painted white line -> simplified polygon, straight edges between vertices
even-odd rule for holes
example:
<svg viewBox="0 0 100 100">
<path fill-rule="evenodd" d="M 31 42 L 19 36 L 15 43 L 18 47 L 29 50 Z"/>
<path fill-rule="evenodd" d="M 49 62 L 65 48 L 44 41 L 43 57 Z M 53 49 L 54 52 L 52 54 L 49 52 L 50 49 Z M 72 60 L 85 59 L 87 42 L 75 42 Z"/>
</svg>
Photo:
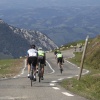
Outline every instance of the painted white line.
<svg viewBox="0 0 100 100">
<path fill-rule="evenodd" d="M 57 79 L 59 80 L 63 80 L 65 78 L 59 78 L 61 79 Z"/>
<path fill-rule="evenodd" d="M 52 71 L 50 74 L 54 73 L 55 71 L 47 61 L 45 62 L 47 62 L 49 66 Z"/>
<path fill-rule="evenodd" d="M 82 75 L 86 75 L 85 74 L 89 73 L 88 69 L 85 73 L 82 73 Z"/>
<path fill-rule="evenodd" d="M 76 65 L 72 63 L 67 60 L 66 61 L 74 66 L 76 66 Z"/>
<path fill-rule="evenodd" d="M 54 86 L 54 84 L 50 83 L 50 86 Z"/>
<path fill-rule="evenodd" d="M 58 81 L 51 81 L 52 83 L 56 83 Z"/>
<path fill-rule="evenodd" d="M 16 78 L 22 75 L 23 73 L 24 75 L 24 71 L 27 66 L 26 65 L 26 58 L 24 61 L 24 65 L 25 64 L 23 69 L 22 70 L 21 74 L 15 76 L 12 78 Z"/>
<path fill-rule="evenodd" d="M 51 87 L 56 90 L 60 90 L 60 88 L 56 87 Z"/>
<path fill-rule="evenodd" d="M 67 96 L 75 96 L 71 94 L 66 92 L 63 92 L 61 93 Z"/>
<path fill-rule="evenodd" d="M 7 96 L 3 97 L 0 97 L 0 100 L 9 100 L 22 99 L 26 99 L 28 97 L 16 97 Z"/>
<path fill-rule="evenodd" d="M 66 77 L 69 78 L 74 78 L 72 77 Z"/>
</svg>

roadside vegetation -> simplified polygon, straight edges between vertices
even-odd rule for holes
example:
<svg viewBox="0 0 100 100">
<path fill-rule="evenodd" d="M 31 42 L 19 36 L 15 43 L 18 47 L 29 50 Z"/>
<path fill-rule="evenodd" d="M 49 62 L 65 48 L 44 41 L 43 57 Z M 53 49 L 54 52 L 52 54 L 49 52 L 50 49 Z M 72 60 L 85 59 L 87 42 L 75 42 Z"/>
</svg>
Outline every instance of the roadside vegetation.
<svg viewBox="0 0 100 100">
<path fill-rule="evenodd" d="M 89 74 L 82 76 L 80 80 L 77 80 L 77 77 L 75 77 L 71 79 L 62 80 L 64 81 L 60 83 L 61 85 L 62 86 L 68 90 L 69 90 L 75 93 L 85 97 L 91 100 L 100 100 L 100 36 L 97 37 L 93 39 L 90 39 L 87 47 L 85 58 L 84 64 L 83 66 L 84 68 L 89 70 L 90 72 Z M 75 56 L 74 58 L 68 59 L 71 63 L 72 62 L 77 65 L 80 66 L 81 59 L 82 55 L 82 52 L 76 52 L 78 51 L 74 52 Z"/>
<path fill-rule="evenodd" d="M 0 60 L 0 78 L 5 78 L 12 77 L 18 74 L 24 65 L 23 59 L 2 59 L 4 60 Z"/>
</svg>

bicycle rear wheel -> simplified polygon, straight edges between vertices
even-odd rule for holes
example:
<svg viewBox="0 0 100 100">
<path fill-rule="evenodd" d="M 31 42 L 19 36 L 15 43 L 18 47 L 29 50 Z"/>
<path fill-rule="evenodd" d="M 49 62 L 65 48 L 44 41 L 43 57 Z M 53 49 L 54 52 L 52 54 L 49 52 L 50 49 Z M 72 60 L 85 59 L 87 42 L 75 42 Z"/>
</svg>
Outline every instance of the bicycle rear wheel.
<svg viewBox="0 0 100 100">
<path fill-rule="evenodd" d="M 63 70 L 62 69 L 61 63 L 59 62 L 60 71 L 61 75 Z"/>
<path fill-rule="evenodd" d="M 39 68 L 38 72 L 39 70 L 38 74 L 39 78 L 39 82 L 41 82 L 41 64 L 39 62 Z"/>
<path fill-rule="evenodd" d="M 30 78 L 31 82 L 31 86 L 32 88 L 33 78 L 33 69 L 31 64 L 31 73 Z"/>
</svg>

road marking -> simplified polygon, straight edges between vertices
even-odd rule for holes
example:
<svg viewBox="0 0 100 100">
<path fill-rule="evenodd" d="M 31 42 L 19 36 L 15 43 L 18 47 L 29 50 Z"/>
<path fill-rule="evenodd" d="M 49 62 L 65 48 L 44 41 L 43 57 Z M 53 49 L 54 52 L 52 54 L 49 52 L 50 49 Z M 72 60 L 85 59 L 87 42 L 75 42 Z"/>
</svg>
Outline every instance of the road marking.
<svg viewBox="0 0 100 100">
<path fill-rule="evenodd" d="M 69 78 L 74 78 L 72 77 L 66 77 Z"/>
<path fill-rule="evenodd" d="M 52 83 L 56 83 L 58 81 L 51 81 Z"/>
<path fill-rule="evenodd" d="M 54 86 L 54 84 L 50 83 L 50 86 Z"/>
<path fill-rule="evenodd" d="M 52 71 L 52 72 L 48 74 L 56 73 L 55 72 L 55 71 L 48 62 L 49 61 L 45 61 L 47 62 L 49 66 Z"/>
<path fill-rule="evenodd" d="M 27 67 L 26 64 L 26 58 L 24 61 L 24 65 L 25 64 L 23 69 L 22 70 L 21 74 L 15 76 L 12 78 L 15 78 L 20 77 L 23 73 L 24 75 L 25 68 Z"/>
<path fill-rule="evenodd" d="M 59 78 L 61 79 L 57 79 L 59 80 L 63 80 L 65 78 Z"/>
<path fill-rule="evenodd" d="M 69 96 L 75 96 L 71 94 L 66 92 L 62 92 L 62 94 Z"/>
<path fill-rule="evenodd" d="M 15 100 L 20 99 L 24 99 L 28 97 L 16 97 L 6 96 L 4 97 L 0 97 L 0 100 L 14 100 L 17 99 Z"/>
<path fill-rule="evenodd" d="M 51 87 L 56 90 L 60 90 L 60 88 L 56 87 Z"/>
</svg>

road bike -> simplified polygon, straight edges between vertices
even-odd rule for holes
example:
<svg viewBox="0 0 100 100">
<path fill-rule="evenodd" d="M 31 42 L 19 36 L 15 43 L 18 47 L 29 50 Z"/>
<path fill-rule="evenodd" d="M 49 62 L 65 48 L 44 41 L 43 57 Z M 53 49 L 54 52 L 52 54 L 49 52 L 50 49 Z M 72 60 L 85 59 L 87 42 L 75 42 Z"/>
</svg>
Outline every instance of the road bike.
<svg viewBox="0 0 100 100">
<path fill-rule="evenodd" d="M 30 75 L 31 85 L 31 87 L 34 80 L 34 74 L 33 76 L 34 72 L 34 67 L 31 63 L 31 71 Z"/>
<path fill-rule="evenodd" d="M 41 78 L 43 77 L 42 69 L 44 65 L 45 64 L 41 64 L 39 61 L 38 66 L 38 72 L 39 82 L 41 82 Z"/>
<path fill-rule="evenodd" d="M 60 69 L 60 73 L 62 74 L 63 68 L 62 67 L 62 63 L 59 61 L 58 65 Z"/>
</svg>

